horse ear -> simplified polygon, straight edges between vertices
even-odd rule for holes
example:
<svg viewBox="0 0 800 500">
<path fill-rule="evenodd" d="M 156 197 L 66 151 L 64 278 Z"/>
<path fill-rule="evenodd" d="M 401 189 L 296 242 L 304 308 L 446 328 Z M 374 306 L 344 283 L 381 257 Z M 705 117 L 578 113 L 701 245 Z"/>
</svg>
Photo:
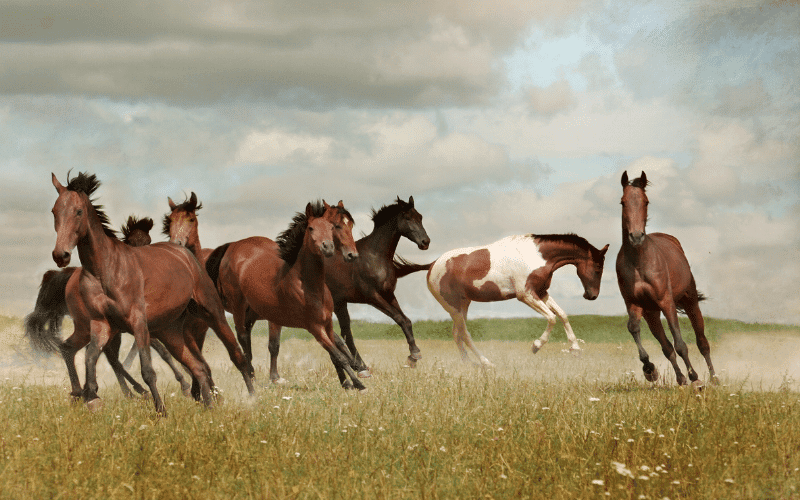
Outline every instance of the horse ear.
<svg viewBox="0 0 800 500">
<path fill-rule="evenodd" d="M 408 202 L 412 209 L 414 206 L 414 202 L 413 195 L 409 197 L 409 202 Z"/>
<path fill-rule="evenodd" d="M 604 256 L 607 251 L 609 247 L 609 246 L 607 243 L 600 251 L 600 255 L 603 256 Z"/>
<path fill-rule="evenodd" d="M 640 177 L 641 181 L 643 190 L 647 185 L 647 180 L 646 175 L 644 171 L 643 170 Z"/>
<path fill-rule="evenodd" d="M 175 209 L 177 206 L 171 198 L 172 197 L 168 197 L 168 203 L 171 210 L 175 210 Z"/>
<path fill-rule="evenodd" d="M 624 171 L 624 172 L 621 179 L 621 184 L 624 188 L 625 187 L 629 184 L 629 181 L 627 171 Z"/>
<path fill-rule="evenodd" d="M 309 219 L 313 217 L 313 208 L 311 203 L 309 202 L 306 207 L 305 214 L 307 219 Z"/>
<path fill-rule="evenodd" d="M 337 207 L 342 208 L 344 208 L 343 201 L 344 200 L 340 200 L 337 205 Z"/>
<path fill-rule="evenodd" d="M 52 177 L 52 182 L 57 191 L 59 195 L 66 189 L 57 179 L 54 173 L 51 173 Z"/>
<path fill-rule="evenodd" d="M 189 201 L 191 206 L 196 207 L 197 205 L 197 198 L 195 193 L 193 192 L 191 192 L 190 200 Z"/>
</svg>

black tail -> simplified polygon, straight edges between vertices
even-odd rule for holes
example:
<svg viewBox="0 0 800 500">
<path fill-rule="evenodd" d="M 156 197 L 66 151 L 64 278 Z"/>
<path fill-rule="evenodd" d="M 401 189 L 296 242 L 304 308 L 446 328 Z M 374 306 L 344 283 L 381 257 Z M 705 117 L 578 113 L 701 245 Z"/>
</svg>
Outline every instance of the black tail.
<svg viewBox="0 0 800 500">
<path fill-rule="evenodd" d="M 400 278 L 413 273 L 424 270 L 428 270 L 434 262 L 426 264 L 415 264 L 399 256 L 394 257 L 393 264 L 397 278 Z"/>
<path fill-rule="evenodd" d="M 676 304 L 676 309 L 678 313 L 686 315 L 686 311 L 685 309 L 684 302 L 689 303 L 691 302 L 691 299 L 685 299 Z M 696 291 L 697 296 L 696 299 L 698 303 L 707 300 L 707 298 L 701 291 Z"/>
<path fill-rule="evenodd" d="M 220 264 L 222 259 L 231 243 L 226 243 L 216 248 L 209 256 L 205 264 L 207 272 L 216 286 L 218 281 Z"/>
<path fill-rule="evenodd" d="M 58 353 L 61 342 L 61 327 L 63 319 L 68 313 L 66 302 L 66 287 L 69 280 L 78 268 L 70 267 L 61 270 L 50 270 L 44 274 L 34 310 L 24 319 L 25 334 L 28 338 L 33 349 L 42 353 Z"/>
</svg>

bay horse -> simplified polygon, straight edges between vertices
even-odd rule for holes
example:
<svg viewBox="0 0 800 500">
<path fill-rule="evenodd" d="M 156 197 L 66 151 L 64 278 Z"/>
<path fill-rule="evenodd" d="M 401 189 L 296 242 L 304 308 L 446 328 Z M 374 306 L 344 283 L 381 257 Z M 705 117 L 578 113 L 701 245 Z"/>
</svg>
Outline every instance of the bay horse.
<svg viewBox="0 0 800 500">
<path fill-rule="evenodd" d="M 190 198 L 179 204 L 175 203 L 172 199 L 168 197 L 168 204 L 171 211 L 164 215 L 162 222 L 162 233 L 169 238 L 169 242 L 186 247 L 195 255 L 203 270 L 205 270 L 205 262 L 212 249 L 203 249 L 200 245 L 197 217 L 196 212 L 202 208 L 202 203 L 199 203 L 196 194 L 192 192 Z M 198 348 L 202 350 L 208 326 L 203 319 L 188 315 L 184 322 L 184 334 L 192 336 L 197 344 Z M 126 368 L 130 366 L 138 351 L 135 343 L 131 348 L 123 364 Z M 182 385 L 182 389 L 184 393 L 190 392 L 196 399 L 199 398 L 199 386 L 194 379 L 190 390 Z"/>
<path fill-rule="evenodd" d="M 595 300 L 599 293 L 607 245 L 598 250 L 582 237 L 572 234 L 554 234 L 544 235 L 528 234 L 509 236 L 488 245 L 462 248 L 449 251 L 427 266 L 418 265 L 414 268 L 407 266 L 410 272 L 428 267 L 427 282 L 431 294 L 453 318 L 453 337 L 464 361 L 468 360 L 467 346 L 477 356 L 483 366 L 494 366 L 476 347 L 467 329 L 466 320 L 469 306 L 473 301 L 484 302 L 501 301 L 516 298 L 544 316 L 549 322 L 542 336 L 533 342 L 532 351 L 536 354 L 549 339 L 550 334 L 558 316 L 562 321 L 570 344 L 570 351 L 579 352 L 581 348 L 565 313 L 548 293 L 553 273 L 562 266 L 574 265 L 584 289 L 583 297 L 588 300 Z"/>
<path fill-rule="evenodd" d="M 352 235 L 353 219 L 340 201 L 336 207 L 323 203 L 307 204 L 305 213 L 297 213 L 289 227 L 275 241 L 264 237 L 252 237 L 222 245 L 213 251 L 206 262 L 206 267 L 227 310 L 232 313 L 238 337 L 248 359 L 252 359 L 251 330 L 256 320 L 265 319 L 269 321 L 270 378 L 274 382 L 282 382 L 277 370 L 280 330 L 283 326 L 307 329 L 330 355 L 343 388 L 365 389 L 353 370 L 354 361 L 344 342 L 334 333 L 332 324 L 333 304 L 331 294 L 325 283 L 325 258 L 332 256 L 338 246 L 345 260 L 353 261 L 359 256 Z"/>
<path fill-rule="evenodd" d="M 706 298 L 698 291 L 687 259 L 677 237 L 662 233 L 647 233 L 645 229 L 649 201 L 645 190 L 649 183 L 644 172 L 636 179 L 630 182 L 626 170 L 621 179 L 623 194 L 621 201 L 622 209 L 622 246 L 617 256 L 616 267 L 618 285 L 626 306 L 629 318 L 627 327 L 636 342 L 645 377 L 650 382 L 658 380 L 658 372 L 641 343 L 640 332 L 640 319 L 644 317 L 651 331 L 661 345 L 663 353 L 672 364 L 679 385 L 686 385 L 687 381 L 677 364 L 676 351 L 684 361 L 690 379 L 696 387 L 703 386 L 690 362 L 687 346 L 682 337 L 678 319 L 678 311 L 686 313 L 696 334 L 697 345 L 707 364 L 712 381 L 717 380 L 710 356 L 710 347 L 704 331 L 704 320 L 698 303 Z M 665 333 L 660 317 L 663 312 L 675 342 L 674 349 Z"/>
<path fill-rule="evenodd" d="M 200 383 L 202 398 L 207 407 L 212 404 L 210 369 L 192 339 L 183 337 L 182 325 L 187 313 L 206 320 L 226 347 L 233 362 L 241 372 L 249 392 L 253 394 L 253 368 L 236 342 L 235 337 L 226 322 L 222 305 L 211 281 L 192 254 L 186 248 L 168 243 L 160 243 L 139 247 L 130 247 L 109 234 L 108 219 L 101 207 L 89 198 L 101 184 L 94 175 L 80 173 L 64 187 L 52 173 L 52 182 L 58 194 L 53 210 L 57 238 L 52 255 L 59 268 L 69 265 L 72 250 L 77 247 L 83 269 L 69 280 L 66 293 L 69 310 L 75 324 L 75 332 L 59 346 L 70 377 L 73 397 L 82 396 L 87 403 L 99 401 L 97 394 L 96 363 L 100 353 L 107 343 L 121 331 L 132 332 L 139 350 L 142 376 L 152 395 L 156 411 L 163 415 L 167 413 L 156 385 L 156 374 L 152 367 L 149 347 L 151 334 L 163 342 L 172 355 L 182 363 Z M 74 362 L 74 352 L 87 345 L 86 362 L 86 382 L 81 390 Z"/>
<path fill-rule="evenodd" d="M 51 353 L 59 352 L 63 319 L 69 312 L 67 305 L 66 294 L 67 283 L 74 273 L 81 269 L 76 267 L 67 267 L 63 269 L 47 271 L 43 276 L 34 309 L 24 320 L 25 333 L 34 349 L 40 352 Z M 148 217 L 140 219 L 131 215 L 121 229 L 123 243 L 132 246 L 142 246 L 151 244 L 150 230 L 153 226 L 153 220 Z M 142 394 L 147 392 L 126 370 L 120 369 L 117 363 L 120 337 L 114 337 L 103 351 L 111 364 L 124 395 L 130 397 L 132 394 L 125 381 L 129 381 L 137 393 Z M 157 339 L 151 339 L 151 346 L 168 365 L 172 370 L 184 393 L 191 388 L 183 374 L 165 347 Z"/>
<path fill-rule="evenodd" d="M 378 211 L 372 210 L 373 232 L 355 242 L 359 258 L 348 262 L 340 252 L 325 260 L 325 281 L 332 295 L 334 310 L 341 329 L 341 335 L 354 359 L 359 376 L 365 378 L 370 376 L 368 368 L 355 347 L 347 303 L 369 304 L 388 316 L 401 327 L 409 346 L 408 364 L 413 367 L 422 356 L 415 342 L 411 320 L 403 313 L 395 296 L 397 281 L 402 275 L 399 267 L 393 262 L 396 249 L 401 237 L 406 237 L 422 250 L 429 248 L 430 240 L 422 224 L 422 216 L 414 207 L 414 200 L 412 195 L 407 203 L 398 197 L 391 205 L 381 207 Z"/>
</svg>

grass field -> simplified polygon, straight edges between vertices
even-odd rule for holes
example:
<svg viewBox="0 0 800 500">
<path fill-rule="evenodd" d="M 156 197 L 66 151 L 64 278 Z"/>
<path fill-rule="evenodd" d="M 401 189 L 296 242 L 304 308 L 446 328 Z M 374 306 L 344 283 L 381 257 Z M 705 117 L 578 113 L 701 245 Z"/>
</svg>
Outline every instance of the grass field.
<svg viewBox="0 0 800 500">
<path fill-rule="evenodd" d="M 206 351 L 223 399 L 209 411 L 182 397 L 177 384 L 158 361 L 159 384 L 170 414 L 157 419 L 150 400 L 124 400 L 105 361 L 99 362 L 103 408 L 95 412 L 67 401 L 67 376 L 60 358 L 34 359 L 22 341 L 17 319 L 0 317 L 0 498 L 653 498 L 800 498 L 800 362 L 800 328 L 708 320 L 712 356 L 723 384 L 700 391 L 676 387 L 669 364 L 649 337 L 645 345 L 663 376 L 656 384 L 646 383 L 623 317 L 576 317 L 571 320 L 577 335 L 586 341 L 581 356 L 566 355 L 563 330 L 559 326 L 539 354 L 530 353 L 531 341 L 542 333 L 543 320 L 477 320 L 469 325 L 482 350 L 498 367 L 489 371 L 461 362 L 446 322 L 419 322 L 414 325 L 424 357 L 416 369 L 404 368 L 407 347 L 397 326 L 356 323 L 357 343 L 373 372 L 364 394 L 340 390 L 328 356 L 305 332 L 286 331 L 279 364 L 287 386 L 268 384 L 266 337 L 258 334 L 253 342 L 259 390 L 254 401 L 245 396 L 244 385 L 216 338 L 210 338 Z M 708 374 L 696 347 L 690 344 L 690 356 L 702 377 Z"/>
</svg>

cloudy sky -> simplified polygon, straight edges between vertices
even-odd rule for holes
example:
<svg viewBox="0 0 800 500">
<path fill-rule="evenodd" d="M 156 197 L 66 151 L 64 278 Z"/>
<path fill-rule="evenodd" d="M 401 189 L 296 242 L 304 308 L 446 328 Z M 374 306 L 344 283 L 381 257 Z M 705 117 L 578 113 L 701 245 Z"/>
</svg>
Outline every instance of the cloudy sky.
<svg viewBox="0 0 800 500">
<path fill-rule="evenodd" d="M 55 240 L 50 210 L 56 197 L 49 173 L 65 181 L 68 170 L 95 172 L 103 182 L 99 196 L 117 228 L 130 213 L 159 219 L 167 210 L 167 196 L 179 201 L 194 190 L 205 207 L 200 213 L 202 244 L 209 247 L 257 234 L 274 238 L 310 199 L 343 200 L 356 218 L 356 235 L 372 231 L 369 210 L 413 194 L 433 244 L 424 253 L 404 239 L 398 253 L 414 261 L 428 262 L 451 248 L 488 243 L 510 234 L 575 232 L 599 247 L 611 244 L 599 300 L 586 302 L 573 267 L 559 270 L 550 292 L 569 314 L 625 314 L 613 263 L 620 246 L 620 177 L 624 169 L 637 176 L 644 169 L 651 181 L 649 230 L 671 233 L 682 241 L 700 289 L 711 299 L 702 306 L 706 315 L 744 320 L 800 324 L 800 87 L 800 7 L 796 2 L 702 1 L 584 1 L 476 0 L 275 2 L 166 0 L 150 3 L 115 1 L 67 3 L 11 0 L 0 5 L 0 314 L 24 315 L 32 309 L 42 273 L 54 265 L 50 256 Z M 397 296 L 411 319 L 447 318 L 418 274 L 402 280 Z M 536 314 L 514 301 L 489 305 L 473 304 L 471 316 L 520 316 Z M 354 318 L 385 319 L 368 306 L 350 306 Z"/>
</svg>

